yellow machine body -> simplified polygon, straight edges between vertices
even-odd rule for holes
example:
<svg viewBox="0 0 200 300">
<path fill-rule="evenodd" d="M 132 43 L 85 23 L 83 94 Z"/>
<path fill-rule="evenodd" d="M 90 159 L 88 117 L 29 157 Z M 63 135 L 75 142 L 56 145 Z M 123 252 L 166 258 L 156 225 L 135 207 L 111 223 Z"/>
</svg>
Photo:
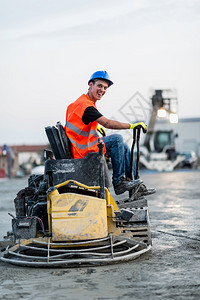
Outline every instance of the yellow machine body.
<svg viewBox="0 0 200 300">
<path fill-rule="evenodd" d="M 63 241 L 74 241 L 89 240 L 103 238 L 108 236 L 108 230 L 109 226 L 107 206 L 109 203 L 109 207 L 113 206 L 110 202 L 114 201 L 108 191 L 106 193 L 106 199 L 102 199 L 95 197 L 80 194 L 72 193 L 65 193 L 59 194 L 58 188 L 66 184 L 66 182 L 56 186 L 54 191 L 51 192 L 48 196 L 48 213 L 49 227 L 52 233 L 52 241 L 56 242 Z M 98 189 L 98 187 L 87 187 L 88 189 Z M 112 218 L 113 209 L 111 209 L 111 213 L 110 217 Z M 86 187 L 82 184 L 78 183 L 82 187 Z M 115 204 L 116 208 L 118 208 Z"/>
<path fill-rule="evenodd" d="M 88 196 L 84 195 L 80 195 L 71 193 L 66 193 L 58 195 L 53 195 L 51 198 L 51 212 L 52 234 L 52 240 L 54 241 L 87 240 L 101 238 L 108 236 L 107 221 L 106 200 Z"/>
</svg>

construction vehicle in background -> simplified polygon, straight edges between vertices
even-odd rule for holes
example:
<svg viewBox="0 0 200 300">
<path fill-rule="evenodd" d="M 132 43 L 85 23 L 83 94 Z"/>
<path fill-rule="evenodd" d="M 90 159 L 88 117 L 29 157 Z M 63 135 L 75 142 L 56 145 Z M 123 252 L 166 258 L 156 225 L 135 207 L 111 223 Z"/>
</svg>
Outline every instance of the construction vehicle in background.
<svg viewBox="0 0 200 300">
<path fill-rule="evenodd" d="M 152 170 L 163 171 L 171 171 L 175 169 L 181 163 L 184 158 L 177 153 L 175 146 L 175 140 L 178 136 L 171 130 L 155 130 L 156 122 L 158 118 L 164 118 L 168 117 L 170 123 L 177 123 L 178 121 L 177 111 L 178 103 L 176 94 L 175 90 L 166 89 L 168 90 L 155 90 L 155 94 L 151 97 L 152 105 L 152 110 L 148 126 L 148 131 L 146 135 L 144 140 L 143 147 L 141 147 L 141 154 L 140 161 L 141 165 L 148 169 Z"/>
</svg>

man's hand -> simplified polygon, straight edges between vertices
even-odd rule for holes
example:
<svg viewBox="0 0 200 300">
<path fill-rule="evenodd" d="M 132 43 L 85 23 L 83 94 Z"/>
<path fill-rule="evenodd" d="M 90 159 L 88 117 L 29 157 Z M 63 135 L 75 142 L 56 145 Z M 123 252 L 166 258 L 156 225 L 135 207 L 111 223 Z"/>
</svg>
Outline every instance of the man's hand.
<svg viewBox="0 0 200 300">
<path fill-rule="evenodd" d="M 135 123 L 131 123 L 130 125 L 130 129 L 135 129 L 133 128 L 137 129 L 142 128 L 144 134 L 145 133 L 147 132 L 147 126 L 143 123 L 145 122 L 137 122 Z"/>
<path fill-rule="evenodd" d="M 106 133 L 103 127 L 98 124 L 97 126 L 97 130 L 100 132 L 103 137 L 106 136 Z"/>
</svg>

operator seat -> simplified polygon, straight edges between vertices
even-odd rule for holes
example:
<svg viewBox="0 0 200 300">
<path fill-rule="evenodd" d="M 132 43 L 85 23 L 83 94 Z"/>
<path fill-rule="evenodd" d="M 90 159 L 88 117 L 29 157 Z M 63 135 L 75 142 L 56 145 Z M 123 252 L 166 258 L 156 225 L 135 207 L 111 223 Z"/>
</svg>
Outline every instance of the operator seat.
<svg viewBox="0 0 200 300">
<path fill-rule="evenodd" d="M 44 127 L 52 150 L 54 155 L 55 159 L 50 159 L 46 160 L 45 165 L 45 174 L 48 178 L 50 186 L 54 186 L 62 182 L 69 180 L 75 180 L 79 182 L 88 186 L 100 186 L 100 178 L 103 170 L 103 177 L 105 177 L 105 185 L 107 188 L 111 186 L 111 182 L 108 169 L 104 155 L 102 156 L 99 152 L 94 152 L 88 153 L 86 157 L 81 159 L 74 159 L 72 156 L 70 148 L 71 148 L 71 143 L 61 123 L 58 121 L 56 126 L 52 126 Z"/>
</svg>

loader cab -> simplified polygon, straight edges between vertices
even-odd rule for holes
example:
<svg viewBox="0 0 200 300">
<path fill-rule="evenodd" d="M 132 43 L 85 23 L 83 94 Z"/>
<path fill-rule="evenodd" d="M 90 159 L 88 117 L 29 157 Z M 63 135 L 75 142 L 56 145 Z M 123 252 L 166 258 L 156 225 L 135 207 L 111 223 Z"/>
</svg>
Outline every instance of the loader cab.
<svg viewBox="0 0 200 300">
<path fill-rule="evenodd" d="M 176 159 L 177 155 L 177 153 L 175 147 L 175 138 L 179 136 L 174 134 L 173 130 L 164 130 L 162 131 L 156 131 L 154 137 L 154 146 L 155 152 L 160 153 L 162 152 L 167 154 L 167 159 L 171 160 L 172 161 Z"/>
<path fill-rule="evenodd" d="M 170 131 L 157 131 L 155 132 L 154 141 L 154 148 L 156 152 L 161 152 L 167 147 L 174 148 L 175 146 L 175 139 L 173 131 L 172 130 Z"/>
</svg>

